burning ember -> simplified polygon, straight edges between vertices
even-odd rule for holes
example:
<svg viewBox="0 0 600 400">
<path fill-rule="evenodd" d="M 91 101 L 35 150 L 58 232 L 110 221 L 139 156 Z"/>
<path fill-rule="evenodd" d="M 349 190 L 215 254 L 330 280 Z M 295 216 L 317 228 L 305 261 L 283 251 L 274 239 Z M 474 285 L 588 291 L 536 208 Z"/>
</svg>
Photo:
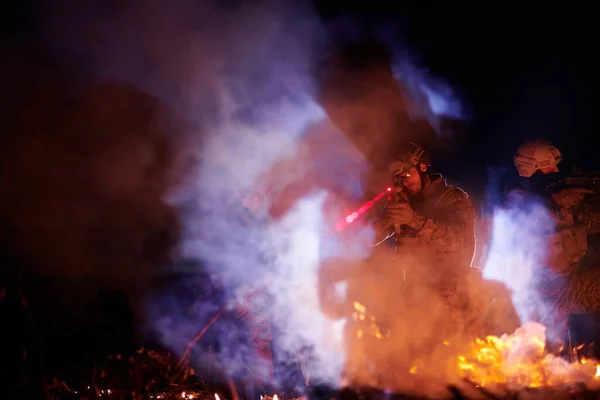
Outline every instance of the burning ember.
<svg viewBox="0 0 600 400">
<path fill-rule="evenodd" d="M 366 333 L 370 334 L 379 339 L 390 336 L 390 332 L 382 332 L 376 322 L 376 317 L 367 315 L 367 310 L 365 306 L 355 300 L 353 303 L 353 307 L 355 310 L 352 315 L 353 321 L 361 321 L 365 323 L 367 327 L 368 332 L 362 329 L 358 329 L 356 334 L 358 338 L 362 338 Z"/>
<path fill-rule="evenodd" d="M 571 362 L 547 352 L 546 348 L 545 327 L 534 322 L 525 324 L 510 335 L 496 336 L 488 336 L 485 340 L 479 339 L 472 343 L 469 354 L 459 356 L 457 360 L 458 367 L 463 377 L 482 387 L 497 384 L 506 384 L 510 386 L 533 387 L 566 385 L 578 383 L 593 384 L 600 382 L 600 364 L 593 360 L 587 359 Z"/>
<path fill-rule="evenodd" d="M 410 394 L 410 398 L 421 399 L 424 392 L 428 392 L 427 398 L 452 398 L 448 388 L 459 391 L 465 395 L 457 398 L 470 398 L 469 391 L 475 397 L 489 392 L 501 398 L 516 393 L 554 394 L 549 398 L 569 398 L 569 394 L 582 392 L 600 396 L 600 374 L 600 363 L 595 360 L 582 358 L 574 363 L 550 353 L 546 345 L 546 327 L 536 323 L 527 323 L 509 335 L 491 336 L 471 342 L 466 350 L 461 346 L 446 341 L 441 344 L 450 351 L 443 354 L 444 360 L 449 360 L 452 372 L 448 378 L 424 358 L 398 376 L 401 381 L 398 387 L 386 389 Z M 152 387 L 148 398 L 155 399 L 251 400 L 232 392 L 230 396 L 217 394 L 215 390 L 191 384 L 176 384 L 171 380 L 167 387 Z M 389 332 L 380 330 L 376 320 L 365 306 L 358 302 L 353 302 L 353 320 L 360 323 L 356 333 L 358 340 L 364 340 L 370 337 L 376 338 L 375 343 L 384 343 L 389 337 Z M 92 385 L 79 389 L 71 389 L 65 386 L 67 393 L 75 395 L 85 394 L 103 398 L 122 398 L 127 392 L 117 387 L 103 388 Z M 363 393 L 366 389 L 355 387 L 335 391 L 324 397 L 317 393 L 319 388 L 307 385 L 308 393 L 301 398 L 314 400 L 331 399 L 342 400 L 346 398 L 344 393 L 349 390 Z M 262 395 L 259 400 L 281 400 L 281 395 Z M 370 386 L 381 389 L 381 399 L 387 398 L 382 386 Z M 457 371 L 461 379 L 455 380 Z M 292 397 L 287 399 L 300 400 Z"/>
</svg>

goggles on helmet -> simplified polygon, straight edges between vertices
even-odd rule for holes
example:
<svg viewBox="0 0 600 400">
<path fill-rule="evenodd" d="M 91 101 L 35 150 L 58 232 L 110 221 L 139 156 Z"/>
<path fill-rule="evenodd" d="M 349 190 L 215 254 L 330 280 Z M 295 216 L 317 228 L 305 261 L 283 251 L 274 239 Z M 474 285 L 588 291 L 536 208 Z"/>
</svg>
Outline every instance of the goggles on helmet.
<svg viewBox="0 0 600 400">
<path fill-rule="evenodd" d="M 538 165 L 535 159 L 530 158 L 521 156 L 514 157 L 514 161 L 517 171 L 519 175 L 525 177 L 529 177 L 539 169 Z"/>
<path fill-rule="evenodd" d="M 536 171 L 542 168 L 558 164 L 562 160 L 562 156 L 557 150 L 558 154 L 551 154 L 555 157 L 554 161 L 549 159 L 545 160 L 538 161 L 537 159 L 531 157 L 527 157 L 519 155 L 514 157 L 514 162 L 517 169 L 519 175 L 525 177 L 529 177 L 533 175 Z"/>
</svg>

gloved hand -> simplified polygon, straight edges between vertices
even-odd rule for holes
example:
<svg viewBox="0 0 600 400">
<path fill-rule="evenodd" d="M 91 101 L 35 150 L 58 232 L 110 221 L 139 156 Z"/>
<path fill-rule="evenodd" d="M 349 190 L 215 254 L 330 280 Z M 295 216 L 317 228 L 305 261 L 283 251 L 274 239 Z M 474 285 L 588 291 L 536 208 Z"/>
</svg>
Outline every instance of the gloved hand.
<svg viewBox="0 0 600 400">
<path fill-rule="evenodd" d="M 581 202 L 586 194 L 594 193 L 593 191 L 588 189 L 582 188 L 567 188 L 553 194 L 552 197 L 555 203 L 560 206 L 569 208 L 574 206 Z"/>
<path fill-rule="evenodd" d="M 389 222 L 395 225 L 400 225 L 407 224 L 411 222 L 415 219 L 415 212 L 410 206 L 407 202 L 390 203 L 386 209 L 386 215 Z"/>
</svg>

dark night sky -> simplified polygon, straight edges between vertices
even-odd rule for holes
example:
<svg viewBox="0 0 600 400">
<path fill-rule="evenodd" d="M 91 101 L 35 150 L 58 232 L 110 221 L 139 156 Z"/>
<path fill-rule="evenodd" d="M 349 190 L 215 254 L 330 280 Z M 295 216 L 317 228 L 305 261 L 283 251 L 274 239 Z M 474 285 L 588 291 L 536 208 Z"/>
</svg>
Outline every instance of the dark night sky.
<svg viewBox="0 0 600 400">
<path fill-rule="evenodd" d="M 403 21 L 408 23 L 407 33 L 410 41 L 421 55 L 423 63 L 435 73 L 463 90 L 474 112 L 472 150 L 479 149 L 485 159 L 492 163 L 510 162 L 511 153 L 522 138 L 534 135 L 546 136 L 557 141 L 582 162 L 596 168 L 595 155 L 590 144 L 593 140 L 596 123 L 594 112 L 598 105 L 597 93 L 598 83 L 596 72 L 598 68 L 597 48 L 594 44 L 595 28 L 587 14 L 590 10 L 569 10 L 559 6 L 549 6 L 527 10 L 521 8 L 476 6 L 455 8 L 455 3 L 444 3 L 435 7 L 427 7 L 408 6 L 408 14 L 402 9 Z M 387 15 L 387 19 L 393 19 L 394 11 L 383 6 L 372 6 L 367 25 L 376 26 L 380 15 Z"/>
<path fill-rule="evenodd" d="M 454 2 L 426 2 L 403 2 L 402 9 L 374 1 L 364 2 L 350 8 L 341 1 L 322 0 L 317 3 L 323 19 L 329 22 L 345 14 L 363 29 L 364 37 L 386 27 L 398 28 L 398 35 L 403 35 L 421 58 L 421 63 L 463 92 L 474 114 L 468 137 L 455 155 L 450 173 L 463 180 L 470 177 L 485 178 L 487 165 L 511 167 L 513 152 L 521 140 L 528 137 L 543 136 L 556 141 L 570 159 L 585 167 L 600 169 L 596 146 L 598 97 L 598 47 L 594 41 L 597 29 L 591 20 L 596 15 L 591 9 L 567 10 L 559 5 L 536 7 L 522 4 L 512 9 L 502 3 L 502 8 L 490 3 L 455 8 Z M 14 50 L 26 45 L 34 49 L 41 43 L 35 22 L 37 9 L 32 1 L 15 2 L 0 13 L 3 44 Z M 2 76 L 5 85 L 12 77 Z"/>
<path fill-rule="evenodd" d="M 456 6 L 457 2 L 406 2 L 398 3 L 375 1 L 347 5 L 339 0 L 318 2 L 324 18 L 333 21 L 341 15 L 347 15 L 361 26 L 366 37 L 385 30 L 388 39 L 395 31 L 399 38 L 404 38 L 416 53 L 421 64 L 459 90 L 473 113 L 468 138 L 460 144 L 460 149 L 444 162 L 444 171 L 478 197 L 483 195 L 483 181 L 489 178 L 486 169 L 490 167 L 506 167 L 506 171 L 500 178 L 504 183 L 515 177 L 512 162 L 514 152 L 521 141 L 528 138 L 544 137 L 556 142 L 565 155 L 564 166 L 569 168 L 574 164 L 584 169 L 595 170 L 600 168 L 596 144 L 598 97 L 598 47 L 594 44 L 598 31 L 589 8 L 570 9 L 561 4 L 538 7 L 510 6 L 506 3 Z"/>
</svg>

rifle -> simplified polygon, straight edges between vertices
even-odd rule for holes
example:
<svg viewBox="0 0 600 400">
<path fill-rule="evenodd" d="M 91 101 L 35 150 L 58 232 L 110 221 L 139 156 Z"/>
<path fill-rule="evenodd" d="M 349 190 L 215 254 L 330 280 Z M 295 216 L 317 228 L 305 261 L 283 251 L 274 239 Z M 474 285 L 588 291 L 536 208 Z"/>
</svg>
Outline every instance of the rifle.
<svg viewBox="0 0 600 400">
<path fill-rule="evenodd" d="M 600 181 L 600 172 L 590 172 L 592 173 L 579 174 L 575 174 L 571 176 L 564 179 L 564 181 L 567 186 L 571 186 L 584 188 L 592 190 L 597 190 L 598 186 L 597 185 Z"/>
<path fill-rule="evenodd" d="M 593 211 L 600 212 L 600 172 L 592 172 L 588 173 L 578 173 L 564 179 L 564 186 L 569 187 L 583 188 L 594 191 L 594 193 L 587 195 L 584 202 L 591 206 Z"/>
</svg>

